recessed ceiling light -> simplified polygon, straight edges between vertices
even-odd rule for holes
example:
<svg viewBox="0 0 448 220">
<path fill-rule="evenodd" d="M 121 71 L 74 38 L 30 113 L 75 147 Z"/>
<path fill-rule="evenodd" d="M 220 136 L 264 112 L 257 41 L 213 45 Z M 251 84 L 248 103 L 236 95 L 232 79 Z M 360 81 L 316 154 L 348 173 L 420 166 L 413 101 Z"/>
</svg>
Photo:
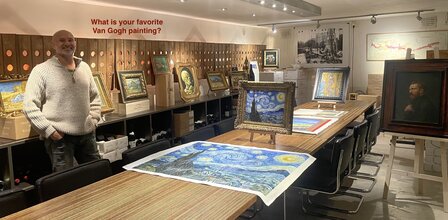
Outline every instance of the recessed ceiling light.
<svg viewBox="0 0 448 220">
<path fill-rule="evenodd" d="M 255 17 L 256 15 L 257 14 L 253 13 L 252 16 Z"/>
<path fill-rule="evenodd" d="M 226 9 L 228 8 L 222 8 L 219 10 L 224 11 L 228 10 Z"/>
<path fill-rule="evenodd" d="M 287 7 L 285 5 L 283 8 L 283 11 L 287 11 Z"/>
<path fill-rule="evenodd" d="M 273 6 L 271 7 L 276 8 L 276 4 L 275 3 L 271 5 Z"/>
<path fill-rule="evenodd" d="M 295 13 L 297 11 L 293 10 L 292 9 L 292 13 Z"/>
<path fill-rule="evenodd" d="M 261 5 L 264 5 L 266 3 L 264 2 L 266 1 L 262 0 L 260 2 Z"/>
<path fill-rule="evenodd" d="M 178 0 L 182 3 L 183 3 L 187 1 L 188 0 Z"/>
</svg>

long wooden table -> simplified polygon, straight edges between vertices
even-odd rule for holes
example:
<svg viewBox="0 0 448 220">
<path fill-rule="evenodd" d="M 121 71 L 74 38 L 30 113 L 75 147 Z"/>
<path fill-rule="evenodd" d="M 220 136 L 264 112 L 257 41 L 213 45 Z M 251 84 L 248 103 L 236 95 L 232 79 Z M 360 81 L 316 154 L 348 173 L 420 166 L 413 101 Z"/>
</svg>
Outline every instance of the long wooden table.
<svg viewBox="0 0 448 220">
<path fill-rule="evenodd" d="M 108 178 L 21 211 L 6 217 L 6 219 L 144 219 L 235 219 L 256 202 L 256 196 L 252 194 L 225 189 L 173 179 L 129 171 L 125 171 Z M 277 135 L 276 145 L 268 144 L 269 137 L 256 135 L 253 142 L 249 142 L 249 131 L 235 130 L 213 138 L 209 141 L 224 143 L 300 152 L 314 153 L 326 142 L 349 123 L 361 115 L 369 108 L 373 106 L 373 102 L 361 101 L 348 101 L 346 104 L 337 104 L 337 110 L 349 111 L 329 128 L 318 135 L 299 134 L 287 135 Z M 299 106 L 301 108 L 316 108 L 318 103 L 310 103 Z"/>
</svg>

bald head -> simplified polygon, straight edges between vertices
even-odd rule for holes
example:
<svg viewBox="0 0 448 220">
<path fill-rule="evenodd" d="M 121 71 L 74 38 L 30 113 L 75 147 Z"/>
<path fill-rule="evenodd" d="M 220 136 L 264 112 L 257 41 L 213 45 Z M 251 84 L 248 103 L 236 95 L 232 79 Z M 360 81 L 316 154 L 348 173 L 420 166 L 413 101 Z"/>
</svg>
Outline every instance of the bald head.
<svg viewBox="0 0 448 220">
<path fill-rule="evenodd" d="M 76 49 L 76 42 L 74 37 L 72 33 L 66 30 L 60 30 L 56 32 L 55 32 L 52 38 L 52 44 L 56 54 L 56 56 L 61 57 L 72 58 Z"/>
</svg>

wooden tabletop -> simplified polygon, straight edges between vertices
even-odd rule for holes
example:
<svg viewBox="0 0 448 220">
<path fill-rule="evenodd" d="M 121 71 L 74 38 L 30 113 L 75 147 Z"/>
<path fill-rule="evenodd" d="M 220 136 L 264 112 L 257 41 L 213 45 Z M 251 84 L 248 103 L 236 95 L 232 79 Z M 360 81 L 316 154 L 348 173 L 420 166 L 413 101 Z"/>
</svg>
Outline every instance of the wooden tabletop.
<svg viewBox="0 0 448 220">
<path fill-rule="evenodd" d="M 128 219 L 235 219 L 256 201 L 256 195 L 200 184 L 129 171 L 125 171 L 108 178 L 58 197 L 39 204 L 6 217 L 6 219 Z"/>
<path fill-rule="evenodd" d="M 345 127 L 360 116 L 362 116 L 365 111 L 372 107 L 373 107 L 374 101 L 369 101 L 349 100 L 345 103 L 336 105 L 336 110 L 341 111 L 347 111 L 347 113 L 342 116 L 333 124 L 322 132 L 317 135 L 310 134 L 296 133 L 290 135 L 276 134 L 276 144 L 269 144 L 270 135 L 265 135 L 255 134 L 252 143 L 250 140 L 250 134 L 248 130 L 234 130 L 215 137 L 208 140 L 214 142 L 257 147 L 288 151 L 314 154 L 316 151 Z M 317 109 L 317 102 L 311 102 L 303 104 L 296 108 Z"/>
<path fill-rule="evenodd" d="M 252 194 L 200 184 L 129 171 L 125 171 L 108 178 L 26 209 L 6 217 L 6 219 L 144 219 L 235 219 L 256 202 L 256 196 Z M 349 111 L 330 127 L 318 135 L 301 134 L 295 133 L 291 135 L 276 135 L 276 145 L 268 144 L 268 136 L 255 135 L 253 143 L 249 141 L 249 132 L 244 130 L 235 130 L 213 138 L 208 141 L 224 143 L 300 152 L 313 153 L 339 131 L 373 105 L 373 102 L 363 101 L 349 101 L 345 104 L 337 104 L 337 110 Z M 301 108 L 317 108 L 317 103 L 310 103 L 299 106 Z"/>
</svg>

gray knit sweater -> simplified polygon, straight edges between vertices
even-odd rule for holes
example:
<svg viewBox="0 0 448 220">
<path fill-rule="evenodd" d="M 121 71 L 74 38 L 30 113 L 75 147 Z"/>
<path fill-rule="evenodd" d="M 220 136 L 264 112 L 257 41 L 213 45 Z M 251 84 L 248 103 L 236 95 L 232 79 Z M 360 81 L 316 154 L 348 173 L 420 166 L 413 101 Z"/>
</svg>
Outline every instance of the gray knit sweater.
<svg viewBox="0 0 448 220">
<path fill-rule="evenodd" d="M 24 103 L 24 112 L 34 129 L 39 133 L 41 137 L 47 138 L 56 130 L 65 134 L 76 135 L 81 135 L 93 132 L 100 118 L 101 101 L 89 66 L 80 59 L 75 57 L 76 68 L 74 72 L 69 71 L 62 65 L 61 65 L 56 57 L 52 58 L 36 66 L 32 71 L 28 79 L 25 92 Z"/>
</svg>

